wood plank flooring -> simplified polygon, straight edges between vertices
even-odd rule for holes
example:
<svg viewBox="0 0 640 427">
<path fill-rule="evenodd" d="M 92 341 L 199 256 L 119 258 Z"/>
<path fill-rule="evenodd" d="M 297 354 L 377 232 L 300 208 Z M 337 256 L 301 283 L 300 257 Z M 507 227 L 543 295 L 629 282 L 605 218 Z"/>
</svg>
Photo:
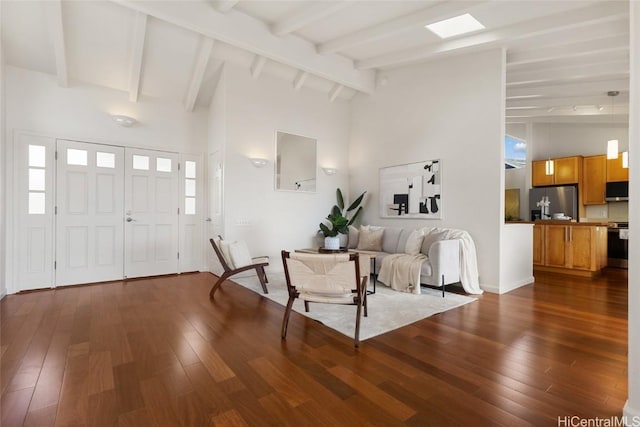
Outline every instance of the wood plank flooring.
<svg viewBox="0 0 640 427">
<path fill-rule="evenodd" d="M 231 426 L 293 425 L 526 426 L 558 426 L 558 417 L 575 416 L 586 418 L 620 416 L 627 396 L 627 276 L 619 269 L 593 281 L 539 273 L 536 283 L 501 296 L 485 293 L 478 301 L 363 342 L 357 351 L 351 339 L 293 312 L 286 342 L 279 338 L 283 307 L 228 281 L 211 302 L 207 296 L 215 276 L 201 273 L 57 289 L 6 296 L 1 303 L 1 426 Z"/>
</svg>

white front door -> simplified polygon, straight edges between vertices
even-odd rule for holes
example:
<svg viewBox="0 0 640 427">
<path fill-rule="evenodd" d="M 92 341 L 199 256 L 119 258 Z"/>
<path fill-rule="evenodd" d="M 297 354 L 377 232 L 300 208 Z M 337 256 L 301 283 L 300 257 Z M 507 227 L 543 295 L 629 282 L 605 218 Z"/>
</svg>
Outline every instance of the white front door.
<svg viewBox="0 0 640 427">
<path fill-rule="evenodd" d="M 125 153 L 125 258 L 124 265 L 125 277 L 129 278 L 178 273 L 178 214 L 179 204 L 178 181 L 178 154 L 174 153 L 126 148 Z"/>
<path fill-rule="evenodd" d="M 55 285 L 65 285 L 123 279 L 123 196 L 122 191 L 124 179 L 124 149 L 120 147 L 63 140 L 57 140 L 56 255 Z"/>
</svg>

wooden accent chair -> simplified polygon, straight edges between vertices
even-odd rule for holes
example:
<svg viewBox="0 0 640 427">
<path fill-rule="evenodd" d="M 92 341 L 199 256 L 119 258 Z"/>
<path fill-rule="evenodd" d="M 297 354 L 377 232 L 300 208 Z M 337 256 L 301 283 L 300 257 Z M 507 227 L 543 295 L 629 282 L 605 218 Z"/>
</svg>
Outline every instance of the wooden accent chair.
<svg viewBox="0 0 640 427">
<path fill-rule="evenodd" d="M 369 264 L 369 258 L 365 257 L 361 260 L 359 255 L 355 253 L 324 254 L 292 253 L 285 251 L 281 251 L 289 297 L 284 316 L 281 333 L 282 339 L 286 339 L 287 328 L 292 307 L 295 299 L 299 298 L 303 300 L 305 305 L 305 311 L 309 311 L 309 302 L 322 303 L 356 305 L 356 310 L 354 346 L 359 348 L 359 336 L 361 311 L 364 306 L 364 315 L 367 316 L 367 296 L 366 287 L 370 269 Z"/>
<path fill-rule="evenodd" d="M 248 255 L 246 262 L 242 262 L 238 267 L 233 266 L 232 257 L 225 256 L 221 247 L 222 237 L 218 236 L 218 239 L 210 239 L 210 243 L 220 263 L 224 270 L 224 272 L 214 284 L 211 289 L 210 294 L 210 298 L 214 298 L 215 293 L 223 282 L 235 274 L 253 269 L 255 270 L 264 292 L 265 294 L 269 293 L 267 287 L 268 279 L 266 274 L 264 268 L 269 265 L 269 257 L 264 257 L 250 258 Z"/>
</svg>

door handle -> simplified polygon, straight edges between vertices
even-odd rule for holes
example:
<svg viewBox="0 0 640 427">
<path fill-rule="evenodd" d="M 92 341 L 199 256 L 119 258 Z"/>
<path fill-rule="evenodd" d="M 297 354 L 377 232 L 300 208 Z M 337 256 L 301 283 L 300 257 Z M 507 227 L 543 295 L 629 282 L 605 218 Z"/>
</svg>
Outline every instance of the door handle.
<svg viewBox="0 0 640 427">
<path fill-rule="evenodd" d="M 212 222 L 212 219 L 210 218 L 206 218 L 206 220 L 204 221 L 208 222 Z"/>
<path fill-rule="evenodd" d="M 129 222 L 135 221 L 133 218 L 129 217 L 128 218 L 127 216 L 126 221 Z"/>
</svg>

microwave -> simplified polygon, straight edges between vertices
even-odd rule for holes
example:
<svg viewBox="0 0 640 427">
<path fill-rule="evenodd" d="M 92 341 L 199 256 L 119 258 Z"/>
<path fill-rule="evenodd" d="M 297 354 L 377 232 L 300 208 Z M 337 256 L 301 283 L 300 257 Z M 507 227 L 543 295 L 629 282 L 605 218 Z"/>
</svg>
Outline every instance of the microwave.
<svg viewBox="0 0 640 427">
<path fill-rule="evenodd" d="M 605 198 L 606 201 L 628 201 L 628 180 L 623 182 L 610 182 L 606 183 L 606 187 Z"/>
</svg>

